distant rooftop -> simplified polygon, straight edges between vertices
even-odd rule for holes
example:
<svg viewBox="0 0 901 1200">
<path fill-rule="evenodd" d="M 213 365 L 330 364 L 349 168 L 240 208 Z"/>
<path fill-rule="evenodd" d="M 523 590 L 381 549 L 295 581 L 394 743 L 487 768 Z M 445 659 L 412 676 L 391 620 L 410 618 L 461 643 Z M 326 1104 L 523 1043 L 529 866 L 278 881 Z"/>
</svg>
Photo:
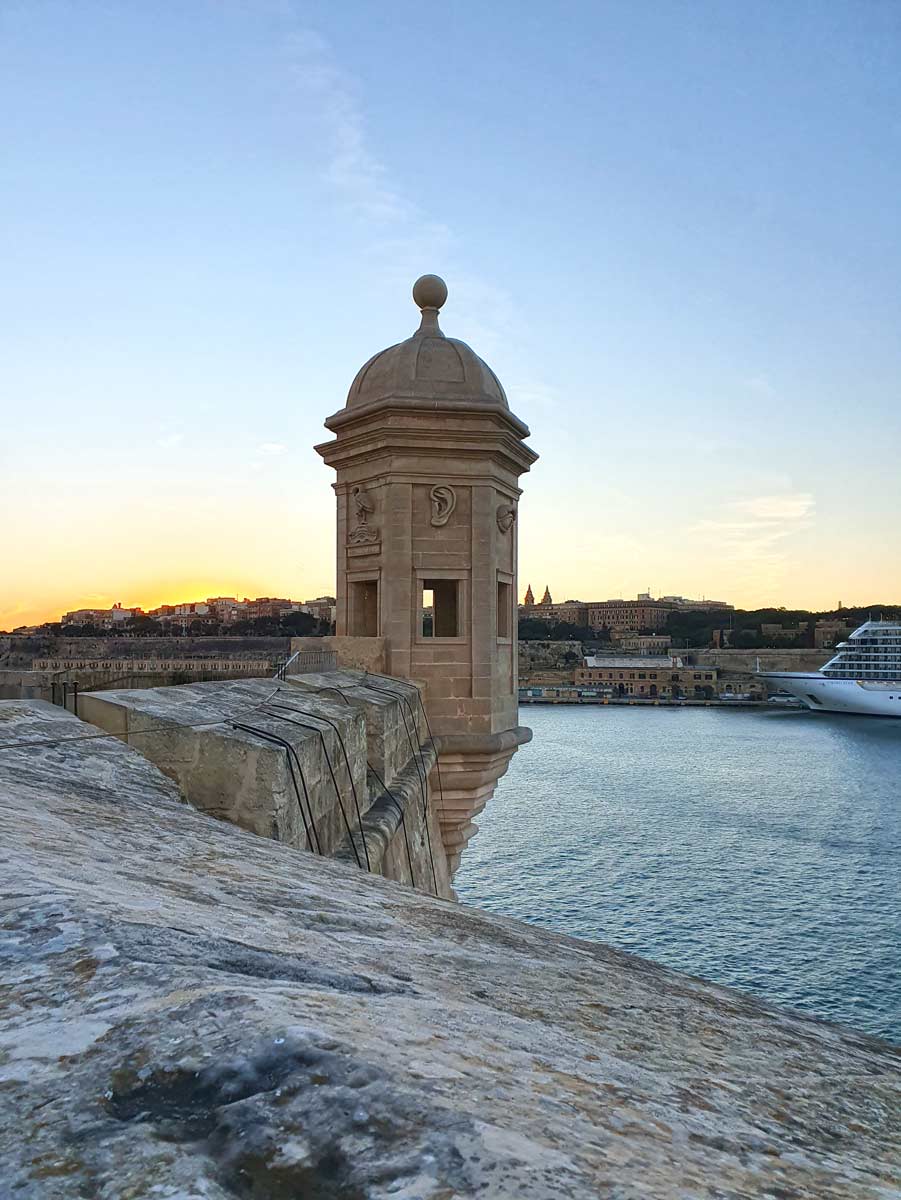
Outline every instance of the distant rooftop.
<svg viewBox="0 0 901 1200">
<path fill-rule="evenodd" d="M 674 661 L 674 657 L 668 654 L 642 656 L 638 655 L 619 656 L 611 655 L 597 655 L 585 657 L 584 662 L 587 667 L 612 668 L 627 668 L 645 667 L 665 669 L 671 666 Z M 675 658 L 675 664 L 680 667 L 682 663 L 680 658 Z"/>
</svg>

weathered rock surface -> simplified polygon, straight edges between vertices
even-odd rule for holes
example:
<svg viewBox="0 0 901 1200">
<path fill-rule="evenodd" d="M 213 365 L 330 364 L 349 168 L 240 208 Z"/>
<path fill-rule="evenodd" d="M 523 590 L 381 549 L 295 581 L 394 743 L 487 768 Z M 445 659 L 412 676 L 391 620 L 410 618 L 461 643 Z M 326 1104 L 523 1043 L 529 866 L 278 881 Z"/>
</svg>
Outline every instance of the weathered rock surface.
<svg viewBox="0 0 901 1200">
<path fill-rule="evenodd" d="M 92 737 L 90 728 L 46 704 L 0 703 L 0 829 L 5 997 L 0 1026 L 0 1195 L 9 1197 L 192 1200 L 504 1197 L 633 1200 L 746 1197 L 886 1200 L 901 1195 L 901 1053 L 887 1044 L 783 1012 L 629 956 L 441 901 L 213 820 L 179 801 L 175 785 L 119 740 Z"/>
<path fill-rule="evenodd" d="M 79 712 L 86 720 L 130 743 L 178 784 L 183 797 L 204 812 L 289 845 L 330 854 L 359 821 L 357 815 L 366 787 L 365 729 L 363 716 L 344 704 L 312 697 L 309 706 L 293 704 L 296 689 L 272 679 L 248 679 L 86 693 L 80 698 Z"/>
<path fill-rule="evenodd" d="M 448 898 L 453 896 L 439 822 L 441 807 L 428 804 L 428 778 L 433 762 L 416 687 L 396 681 L 363 678 L 361 672 L 334 671 L 293 676 L 288 680 L 250 679 L 92 692 L 79 698 L 80 716 L 133 746 L 177 783 L 182 796 L 201 811 L 289 845 L 334 857 Z"/>
</svg>

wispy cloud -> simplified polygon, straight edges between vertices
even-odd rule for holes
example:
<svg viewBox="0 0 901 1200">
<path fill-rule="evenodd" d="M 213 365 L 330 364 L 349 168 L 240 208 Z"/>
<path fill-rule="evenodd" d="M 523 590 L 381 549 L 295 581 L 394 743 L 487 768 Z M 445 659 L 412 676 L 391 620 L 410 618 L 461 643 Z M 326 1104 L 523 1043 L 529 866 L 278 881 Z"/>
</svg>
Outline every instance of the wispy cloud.
<svg viewBox="0 0 901 1200">
<path fill-rule="evenodd" d="M 790 493 L 768 495 L 734 503 L 732 507 L 751 522 L 772 527 L 775 534 L 778 530 L 782 535 L 796 531 L 785 527 L 801 521 L 806 525 L 814 510 L 814 499 L 812 494 L 806 492 Z"/>
<path fill-rule="evenodd" d="M 157 439 L 157 445 L 163 449 L 170 449 L 175 447 L 181 443 L 184 439 L 184 434 L 180 432 L 171 432 Z"/>
<path fill-rule="evenodd" d="M 260 443 L 257 447 L 257 452 L 262 455 L 267 456 L 277 456 L 286 453 L 288 448 L 286 444 L 279 442 L 267 442 Z"/>
<path fill-rule="evenodd" d="M 284 52 L 292 82 L 311 101 L 325 130 L 327 148 L 323 176 L 349 206 L 366 219 L 384 224 L 418 221 L 423 217 L 416 206 L 390 179 L 386 168 L 369 148 L 362 109 L 356 98 L 357 87 L 349 75 L 338 64 L 326 39 L 312 29 L 297 27 L 285 35 Z"/>
<path fill-rule="evenodd" d="M 815 515 L 815 498 L 810 492 L 787 491 L 735 501 L 727 504 L 719 516 L 698 522 L 687 530 L 686 534 L 705 555 L 730 565 L 733 577 L 744 584 L 755 584 L 764 589 L 776 586 L 783 576 L 791 555 L 791 539 L 813 526 Z"/>
<path fill-rule="evenodd" d="M 501 344 L 520 365 L 523 375 L 519 385 L 509 384 L 510 398 L 517 404 L 521 394 L 548 404 L 556 394 L 543 380 L 531 377 L 526 335 L 520 329 L 515 304 L 510 293 L 479 276 L 462 260 L 460 242 L 451 226 L 427 213 L 404 182 L 395 178 L 373 149 L 358 82 L 340 66 L 330 42 L 304 25 L 302 14 L 290 5 L 281 9 L 283 15 L 293 12 L 294 27 L 285 36 L 283 52 L 292 87 L 304 95 L 306 111 L 315 111 L 324 140 L 321 177 L 364 231 L 364 254 L 388 287 L 409 288 L 416 275 L 433 270 L 447 276 L 452 293 L 454 334 L 469 342 L 490 362 Z"/>
</svg>

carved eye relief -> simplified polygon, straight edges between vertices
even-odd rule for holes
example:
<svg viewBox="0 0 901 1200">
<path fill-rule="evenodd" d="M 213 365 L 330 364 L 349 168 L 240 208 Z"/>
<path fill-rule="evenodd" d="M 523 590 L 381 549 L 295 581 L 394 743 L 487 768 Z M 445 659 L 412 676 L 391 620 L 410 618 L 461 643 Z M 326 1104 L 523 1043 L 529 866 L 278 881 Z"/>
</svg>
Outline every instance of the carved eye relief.
<svg viewBox="0 0 901 1200">
<path fill-rule="evenodd" d="M 450 486 L 436 485 L 430 491 L 430 499 L 432 508 L 431 523 L 432 527 L 440 527 L 445 525 L 456 508 L 457 501 L 455 491 Z"/>
</svg>

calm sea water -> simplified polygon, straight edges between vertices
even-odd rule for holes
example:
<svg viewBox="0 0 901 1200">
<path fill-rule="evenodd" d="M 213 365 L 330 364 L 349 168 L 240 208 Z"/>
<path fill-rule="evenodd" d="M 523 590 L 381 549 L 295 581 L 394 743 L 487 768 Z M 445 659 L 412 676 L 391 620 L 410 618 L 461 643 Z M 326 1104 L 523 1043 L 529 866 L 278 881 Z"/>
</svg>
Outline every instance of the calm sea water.
<svg viewBox="0 0 901 1200">
<path fill-rule="evenodd" d="M 462 900 L 580 937 L 603 941 L 693 974 L 745 990 L 779 1003 L 901 1042 L 901 721 L 786 711 L 604 707 L 558 708 L 524 707 L 521 719 L 534 729 L 534 742 L 519 751 L 479 822 L 480 830 L 466 852 L 454 884 Z"/>
</svg>

